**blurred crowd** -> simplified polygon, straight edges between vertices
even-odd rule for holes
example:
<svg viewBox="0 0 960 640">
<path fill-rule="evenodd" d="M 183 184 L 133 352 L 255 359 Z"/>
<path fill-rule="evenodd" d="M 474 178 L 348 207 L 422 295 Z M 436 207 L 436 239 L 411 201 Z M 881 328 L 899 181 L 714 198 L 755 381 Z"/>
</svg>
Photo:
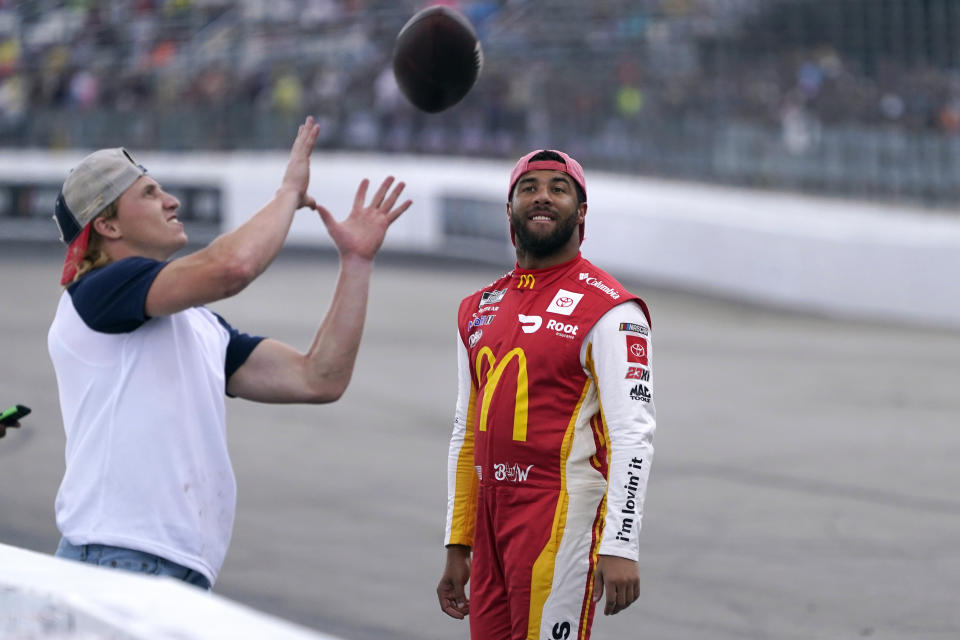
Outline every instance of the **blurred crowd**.
<svg viewBox="0 0 960 640">
<path fill-rule="evenodd" d="M 30 0 L 0 0 L 0 146 L 60 147 L 123 144 L 136 148 L 221 149 L 281 147 L 287 141 L 281 127 L 309 112 L 317 115 L 324 127 L 320 145 L 333 148 L 506 156 L 540 145 L 565 147 L 597 159 L 629 158 L 636 169 L 658 170 L 647 151 L 666 146 L 698 153 L 697 140 L 733 126 L 753 127 L 776 139 L 786 153 L 803 155 L 816 147 L 825 127 L 942 136 L 960 135 L 960 78 L 955 61 L 928 45 L 940 32 L 877 35 L 888 47 L 859 46 L 845 32 L 823 28 L 824 15 L 846 26 L 868 0 L 462 0 L 427 2 L 408 0 Z M 395 37 L 404 22 L 425 4 L 448 4 L 464 12 L 477 28 L 484 46 L 485 66 L 480 81 L 466 101 L 442 115 L 421 115 L 406 103 L 393 80 L 390 58 Z M 953 8 L 943 29 L 948 38 L 960 25 L 960 9 Z M 891 0 L 916 11 L 945 0 Z M 886 28 L 876 15 L 863 23 Z M 943 45 L 955 55 L 958 48 L 952 40 Z M 910 23 L 932 28 L 926 19 Z"/>
</svg>

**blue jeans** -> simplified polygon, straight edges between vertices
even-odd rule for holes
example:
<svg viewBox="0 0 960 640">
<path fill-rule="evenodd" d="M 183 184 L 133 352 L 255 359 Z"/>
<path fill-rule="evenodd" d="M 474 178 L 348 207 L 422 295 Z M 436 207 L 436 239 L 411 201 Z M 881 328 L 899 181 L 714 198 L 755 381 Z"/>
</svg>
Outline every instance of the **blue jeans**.
<svg viewBox="0 0 960 640">
<path fill-rule="evenodd" d="M 119 547 L 98 544 L 74 545 L 62 537 L 55 555 L 59 557 L 104 567 L 112 568 L 153 575 L 166 575 L 206 590 L 211 590 L 211 585 L 208 579 L 198 572 L 155 555 L 135 550 Z"/>
</svg>

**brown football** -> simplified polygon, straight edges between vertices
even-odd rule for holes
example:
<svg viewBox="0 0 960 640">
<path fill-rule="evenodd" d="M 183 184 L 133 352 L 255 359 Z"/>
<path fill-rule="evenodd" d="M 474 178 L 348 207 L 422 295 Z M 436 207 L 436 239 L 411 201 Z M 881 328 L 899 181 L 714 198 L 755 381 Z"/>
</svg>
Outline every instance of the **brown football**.
<svg viewBox="0 0 960 640">
<path fill-rule="evenodd" d="M 416 13 L 404 26 L 398 34 L 393 59 L 394 74 L 401 92 L 416 107 L 428 113 L 440 112 L 456 104 L 466 96 L 478 79 L 483 61 L 481 45 L 473 27 L 465 16 L 447 6 L 431 6 Z"/>
</svg>

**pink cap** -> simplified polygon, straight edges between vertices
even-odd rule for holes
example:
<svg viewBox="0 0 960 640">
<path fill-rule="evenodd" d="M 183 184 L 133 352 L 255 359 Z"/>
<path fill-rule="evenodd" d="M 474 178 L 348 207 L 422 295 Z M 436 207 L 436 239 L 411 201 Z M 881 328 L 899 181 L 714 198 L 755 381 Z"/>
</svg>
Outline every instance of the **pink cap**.
<svg viewBox="0 0 960 640">
<path fill-rule="evenodd" d="M 511 197 L 515 184 L 524 173 L 536 170 L 551 170 L 563 172 L 570 176 L 586 194 L 586 189 L 584 173 L 580 164 L 573 158 L 561 151 L 553 150 L 534 150 L 522 157 L 515 166 L 511 174 L 508 192 L 508 199 Z M 531 162 L 530 158 L 544 151 L 549 151 L 560 156 L 564 161 L 539 160 Z"/>
</svg>

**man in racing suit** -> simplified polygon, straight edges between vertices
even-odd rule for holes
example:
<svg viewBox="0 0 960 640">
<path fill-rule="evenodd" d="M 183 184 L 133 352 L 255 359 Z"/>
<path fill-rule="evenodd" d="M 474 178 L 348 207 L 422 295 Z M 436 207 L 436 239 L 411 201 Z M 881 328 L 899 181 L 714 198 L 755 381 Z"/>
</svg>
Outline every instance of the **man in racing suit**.
<svg viewBox="0 0 960 640">
<path fill-rule="evenodd" d="M 476 640 L 496 640 L 589 638 L 595 606 L 606 591 L 605 614 L 615 614 L 638 598 L 638 537 L 653 450 L 655 415 L 652 393 L 650 319 L 645 303 L 580 255 L 587 206 L 584 174 L 578 162 L 560 151 L 534 151 L 522 158 L 511 173 L 507 211 L 517 256 L 516 268 L 463 300 L 459 308 L 459 389 L 448 463 L 448 499 L 445 539 L 448 560 L 437 590 L 442 611 L 457 619 L 470 615 L 471 636 Z M 469 601 L 464 587 L 472 578 Z"/>
</svg>

